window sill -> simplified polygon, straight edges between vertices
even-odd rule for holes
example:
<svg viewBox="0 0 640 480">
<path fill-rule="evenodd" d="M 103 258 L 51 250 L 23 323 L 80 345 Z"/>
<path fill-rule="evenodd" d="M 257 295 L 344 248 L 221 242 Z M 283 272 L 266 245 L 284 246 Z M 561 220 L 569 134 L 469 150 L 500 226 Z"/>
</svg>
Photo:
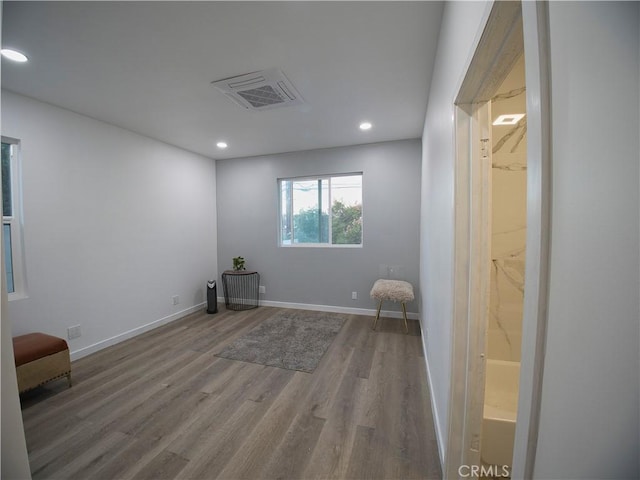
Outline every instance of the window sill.
<svg viewBox="0 0 640 480">
<path fill-rule="evenodd" d="M 316 248 L 339 249 L 344 248 L 348 249 L 361 248 L 364 246 L 361 244 L 324 244 L 306 243 L 301 244 L 280 244 L 279 247 L 284 248 Z"/>
<path fill-rule="evenodd" d="M 8 300 L 9 302 L 14 301 L 26 299 L 29 297 L 26 293 L 19 292 L 15 292 L 13 293 L 9 293 L 8 296 Z"/>
</svg>

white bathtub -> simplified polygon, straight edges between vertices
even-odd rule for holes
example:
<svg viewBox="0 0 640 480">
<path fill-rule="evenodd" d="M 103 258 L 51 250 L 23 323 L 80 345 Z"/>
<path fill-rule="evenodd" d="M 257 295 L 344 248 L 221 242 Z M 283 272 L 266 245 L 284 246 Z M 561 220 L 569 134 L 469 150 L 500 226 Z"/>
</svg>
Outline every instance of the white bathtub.
<svg viewBox="0 0 640 480">
<path fill-rule="evenodd" d="M 510 467 L 512 462 L 518 399 L 520 363 L 516 362 L 488 359 L 486 363 L 486 371 L 485 394 L 481 450 L 481 460 L 488 465 L 506 465 Z"/>
</svg>

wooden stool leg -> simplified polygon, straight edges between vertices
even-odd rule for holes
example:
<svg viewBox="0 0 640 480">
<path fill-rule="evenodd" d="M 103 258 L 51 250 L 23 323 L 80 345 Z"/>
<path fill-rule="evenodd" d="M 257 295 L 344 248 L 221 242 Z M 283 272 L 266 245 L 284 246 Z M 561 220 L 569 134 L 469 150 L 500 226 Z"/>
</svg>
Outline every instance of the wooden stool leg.
<svg viewBox="0 0 640 480">
<path fill-rule="evenodd" d="M 404 321 L 405 329 L 405 333 L 409 334 L 408 333 L 408 327 L 407 320 L 406 307 L 405 302 L 402 302 L 402 306 Z"/>
<path fill-rule="evenodd" d="M 380 300 L 378 305 L 377 310 L 376 316 L 373 323 L 372 329 L 375 330 L 377 322 L 380 314 L 382 303 L 384 301 Z"/>
<path fill-rule="evenodd" d="M 72 380 L 71 373 L 68 373 L 67 375 L 68 385 L 70 389 L 72 385 Z"/>
</svg>

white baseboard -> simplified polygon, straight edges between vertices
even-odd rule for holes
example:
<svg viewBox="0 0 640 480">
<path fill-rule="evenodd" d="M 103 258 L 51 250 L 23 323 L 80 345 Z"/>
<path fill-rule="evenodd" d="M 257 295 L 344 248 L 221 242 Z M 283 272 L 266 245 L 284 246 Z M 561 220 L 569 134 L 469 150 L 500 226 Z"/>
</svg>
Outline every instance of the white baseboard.
<svg viewBox="0 0 640 480">
<path fill-rule="evenodd" d="M 376 312 L 376 309 L 368 309 L 348 307 L 310 304 L 272 301 L 266 300 L 260 300 L 260 306 L 268 306 L 282 308 L 329 312 L 361 315 L 370 316 L 375 316 Z M 401 311 L 393 311 L 381 310 L 380 317 L 395 318 L 403 318 Z M 407 312 L 407 319 L 417 320 L 419 318 L 417 313 Z M 218 302 L 224 304 L 224 297 L 218 297 Z"/>
<path fill-rule="evenodd" d="M 206 308 L 206 303 L 202 303 L 180 311 L 168 316 L 141 326 L 110 338 L 104 340 L 83 348 L 70 352 L 71 361 L 76 360 L 103 349 L 134 337 L 148 331 L 166 324 L 202 309 Z"/>
<path fill-rule="evenodd" d="M 423 354 L 427 373 L 427 379 L 429 387 L 432 412 L 433 414 L 434 424 L 438 449 L 439 457 L 441 465 L 441 471 L 445 472 L 445 448 L 443 440 L 442 430 L 439 421 L 440 418 L 435 400 L 434 390 L 432 381 L 432 377 L 429 366 L 428 357 L 426 349 L 426 342 L 425 331 L 421 329 Z"/>
<path fill-rule="evenodd" d="M 160 319 L 96 343 L 70 352 L 71 360 L 77 360 L 98 351 L 126 340 L 195 312 L 206 307 L 206 303 L 201 303 Z M 371 316 L 375 316 L 377 310 L 371 309 L 296 303 L 261 300 L 259 305 L 283 308 L 330 312 Z M 402 318 L 402 312 L 398 311 L 393 311 L 381 310 L 381 316 L 389 318 Z M 418 314 L 411 312 L 407 312 L 407 319 L 418 320 Z M 218 302 L 224 304 L 224 297 L 218 297 Z"/>
</svg>

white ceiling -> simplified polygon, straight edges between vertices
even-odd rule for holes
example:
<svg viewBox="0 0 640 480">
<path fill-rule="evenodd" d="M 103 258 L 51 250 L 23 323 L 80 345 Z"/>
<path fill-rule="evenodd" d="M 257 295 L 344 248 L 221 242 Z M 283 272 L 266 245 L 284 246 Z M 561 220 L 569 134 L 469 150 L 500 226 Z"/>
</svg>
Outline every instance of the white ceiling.
<svg viewBox="0 0 640 480">
<path fill-rule="evenodd" d="M 21 65 L 2 59 L 2 87 L 68 109 L 213 158 L 228 158 L 421 137 L 443 3 L 439 2 L 11 2 L 3 2 L 2 45 L 23 51 L 31 60 Z M 281 69 L 305 99 L 305 105 L 255 112 L 241 109 L 211 85 L 212 81 L 272 67 Z M 375 125 L 369 132 L 359 131 L 358 124 L 366 119 Z M 224 152 L 215 147 L 218 140 L 224 140 L 230 145 Z"/>
</svg>

